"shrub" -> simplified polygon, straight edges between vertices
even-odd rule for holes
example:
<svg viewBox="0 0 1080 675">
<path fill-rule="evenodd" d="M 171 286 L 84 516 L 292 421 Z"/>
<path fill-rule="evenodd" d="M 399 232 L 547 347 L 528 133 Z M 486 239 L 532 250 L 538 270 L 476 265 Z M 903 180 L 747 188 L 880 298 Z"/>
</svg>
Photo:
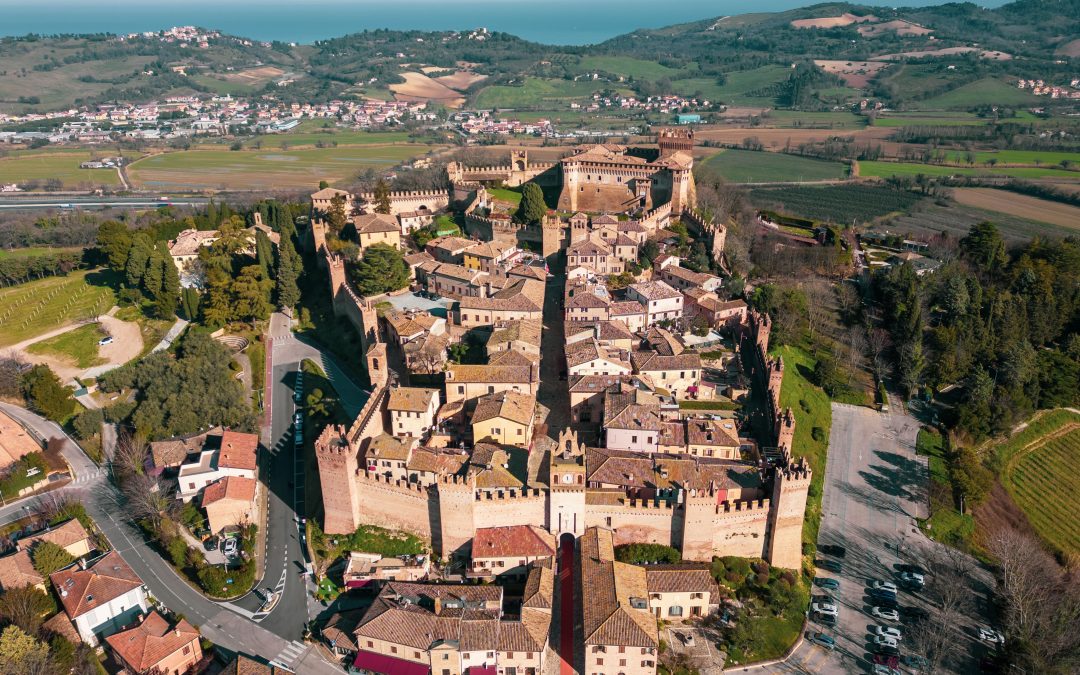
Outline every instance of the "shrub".
<svg viewBox="0 0 1080 675">
<path fill-rule="evenodd" d="M 46 541 L 41 541 L 33 547 L 31 554 L 32 562 L 35 570 L 44 577 L 48 577 L 52 573 L 65 567 L 76 560 L 67 550 L 52 542 Z"/>
<path fill-rule="evenodd" d="M 615 550 L 616 559 L 621 562 L 635 564 L 658 563 L 677 563 L 681 561 L 681 555 L 678 550 L 672 547 L 660 544 L 635 543 L 617 546 Z"/>
<path fill-rule="evenodd" d="M 811 432 L 812 438 L 816 441 L 821 442 L 825 440 L 825 434 L 824 430 L 820 427 L 814 426 Z"/>
<path fill-rule="evenodd" d="M 188 546 L 186 542 L 183 538 L 178 536 L 169 541 L 166 547 L 173 565 L 178 568 L 183 568 L 187 561 Z"/>
<path fill-rule="evenodd" d="M 105 418 L 103 410 L 97 409 L 87 409 L 77 415 L 72 422 L 72 426 L 77 436 L 81 440 L 86 440 L 100 433 L 102 424 Z"/>
</svg>

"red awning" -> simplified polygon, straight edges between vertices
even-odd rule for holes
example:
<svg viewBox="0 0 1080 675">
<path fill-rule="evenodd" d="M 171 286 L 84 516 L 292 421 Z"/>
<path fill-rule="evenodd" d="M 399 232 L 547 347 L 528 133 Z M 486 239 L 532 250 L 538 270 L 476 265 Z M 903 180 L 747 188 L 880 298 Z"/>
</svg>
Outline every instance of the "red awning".
<svg viewBox="0 0 1080 675">
<path fill-rule="evenodd" d="M 466 669 L 466 675 L 498 675 L 498 670 L 496 666 L 488 666 L 482 667 L 478 666 L 474 666 Z"/>
<path fill-rule="evenodd" d="M 430 669 L 427 665 L 409 661 L 386 655 L 369 652 L 360 650 L 353 664 L 356 668 L 384 675 L 430 675 Z"/>
<path fill-rule="evenodd" d="M 346 587 L 349 589 L 354 589 L 363 588 L 373 583 L 371 579 L 361 579 L 359 580 L 351 580 L 346 582 Z"/>
</svg>

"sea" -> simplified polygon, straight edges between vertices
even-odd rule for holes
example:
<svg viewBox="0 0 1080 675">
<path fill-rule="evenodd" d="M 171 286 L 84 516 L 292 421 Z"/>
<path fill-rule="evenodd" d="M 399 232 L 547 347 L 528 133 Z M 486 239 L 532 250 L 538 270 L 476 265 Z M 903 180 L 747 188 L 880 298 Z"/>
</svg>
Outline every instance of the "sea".
<svg viewBox="0 0 1080 675">
<path fill-rule="evenodd" d="M 371 29 L 462 30 L 478 28 L 507 32 L 535 42 L 554 45 L 591 45 L 642 28 L 655 28 L 697 20 L 755 12 L 780 11 L 813 4 L 813 0 L 323 0 L 0 0 L 0 36 L 106 33 L 122 34 L 158 30 L 174 26 L 193 25 L 258 40 L 307 43 Z M 942 0 L 906 0 L 904 6 L 940 5 Z M 897 6 L 886 0 L 861 0 L 866 5 Z M 1004 5 L 1007 0 L 983 0 L 980 4 L 989 7 Z"/>
</svg>

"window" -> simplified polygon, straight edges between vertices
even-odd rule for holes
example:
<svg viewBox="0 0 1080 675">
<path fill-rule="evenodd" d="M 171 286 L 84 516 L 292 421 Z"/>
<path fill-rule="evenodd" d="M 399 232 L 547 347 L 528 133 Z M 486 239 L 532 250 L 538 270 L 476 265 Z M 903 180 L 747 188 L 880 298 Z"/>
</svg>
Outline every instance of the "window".
<svg viewBox="0 0 1080 675">
<path fill-rule="evenodd" d="M 507 652 L 507 658 L 510 659 L 514 658 L 514 652 Z"/>
<path fill-rule="evenodd" d="M 185 655 L 189 654 L 191 650 L 189 645 L 187 645 L 183 647 L 182 653 Z"/>
<path fill-rule="evenodd" d="M 517 435 L 519 436 L 523 436 L 524 431 L 523 429 L 519 427 L 517 430 Z"/>
<path fill-rule="evenodd" d="M 637 443 L 638 439 L 636 435 L 633 435 L 631 439 L 632 443 Z"/>
<path fill-rule="evenodd" d="M 620 667 L 622 667 L 626 666 L 626 659 L 620 659 L 619 662 Z"/>
<path fill-rule="evenodd" d="M 414 658 L 416 659 L 420 659 L 421 656 L 419 651 L 414 651 Z"/>
<path fill-rule="evenodd" d="M 489 395 L 490 393 L 495 393 L 495 387 L 489 385 L 488 390 Z"/>
<path fill-rule="evenodd" d="M 600 666 L 604 665 L 603 660 L 603 658 L 597 658 L 597 662 L 596 665 Z"/>
<path fill-rule="evenodd" d="M 674 605 L 669 608 L 669 613 L 668 611 L 669 616 L 678 617 L 683 616 L 683 608 L 680 606 Z"/>
<path fill-rule="evenodd" d="M 502 432 L 501 431 L 499 428 L 493 428 L 492 431 L 493 434 L 498 435 Z"/>
<path fill-rule="evenodd" d="M 625 646 L 620 646 L 619 648 L 619 652 L 620 654 L 624 654 L 625 652 Z"/>
<path fill-rule="evenodd" d="M 396 654 L 397 652 L 398 651 L 396 646 L 391 646 L 391 653 L 392 653 Z"/>
<path fill-rule="evenodd" d="M 459 385 L 458 388 L 458 393 L 463 395 L 465 392 L 465 386 L 463 385 Z"/>
<path fill-rule="evenodd" d="M 195 489 L 195 485 L 193 482 L 189 482 L 188 487 L 189 490 L 193 490 Z"/>
<path fill-rule="evenodd" d="M 367 648 L 373 648 L 373 642 L 369 640 L 366 643 Z"/>
</svg>

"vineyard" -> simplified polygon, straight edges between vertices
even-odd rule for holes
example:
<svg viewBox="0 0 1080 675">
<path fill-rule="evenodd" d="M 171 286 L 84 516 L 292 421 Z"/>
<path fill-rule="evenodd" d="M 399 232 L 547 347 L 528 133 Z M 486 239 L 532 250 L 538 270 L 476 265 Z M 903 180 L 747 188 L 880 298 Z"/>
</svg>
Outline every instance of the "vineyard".
<svg viewBox="0 0 1080 675">
<path fill-rule="evenodd" d="M 866 223 L 889 213 L 905 212 L 923 198 L 912 192 L 867 185 L 838 185 L 819 187 L 798 187 L 778 189 L 767 188 L 753 189 L 750 194 L 754 206 L 775 208 L 786 213 L 823 221 L 830 221 L 838 223 Z"/>
<path fill-rule="evenodd" d="M 1051 546 L 1065 553 L 1080 553 L 1080 524 L 1075 517 L 1080 511 L 1080 479 L 1073 470 L 1080 453 L 1080 416 L 1063 410 L 1043 414 L 1037 418 L 1024 430 L 996 449 L 997 457 L 1004 467 L 1001 474 L 1002 483 L 1019 508 L 1024 512 L 1035 531 Z"/>
<path fill-rule="evenodd" d="M 111 287 L 102 284 L 102 272 L 78 271 L 64 277 L 52 277 L 0 290 L 0 347 L 10 345 L 57 328 L 67 323 L 89 319 L 108 311 L 115 302 L 115 295 Z"/>
</svg>

